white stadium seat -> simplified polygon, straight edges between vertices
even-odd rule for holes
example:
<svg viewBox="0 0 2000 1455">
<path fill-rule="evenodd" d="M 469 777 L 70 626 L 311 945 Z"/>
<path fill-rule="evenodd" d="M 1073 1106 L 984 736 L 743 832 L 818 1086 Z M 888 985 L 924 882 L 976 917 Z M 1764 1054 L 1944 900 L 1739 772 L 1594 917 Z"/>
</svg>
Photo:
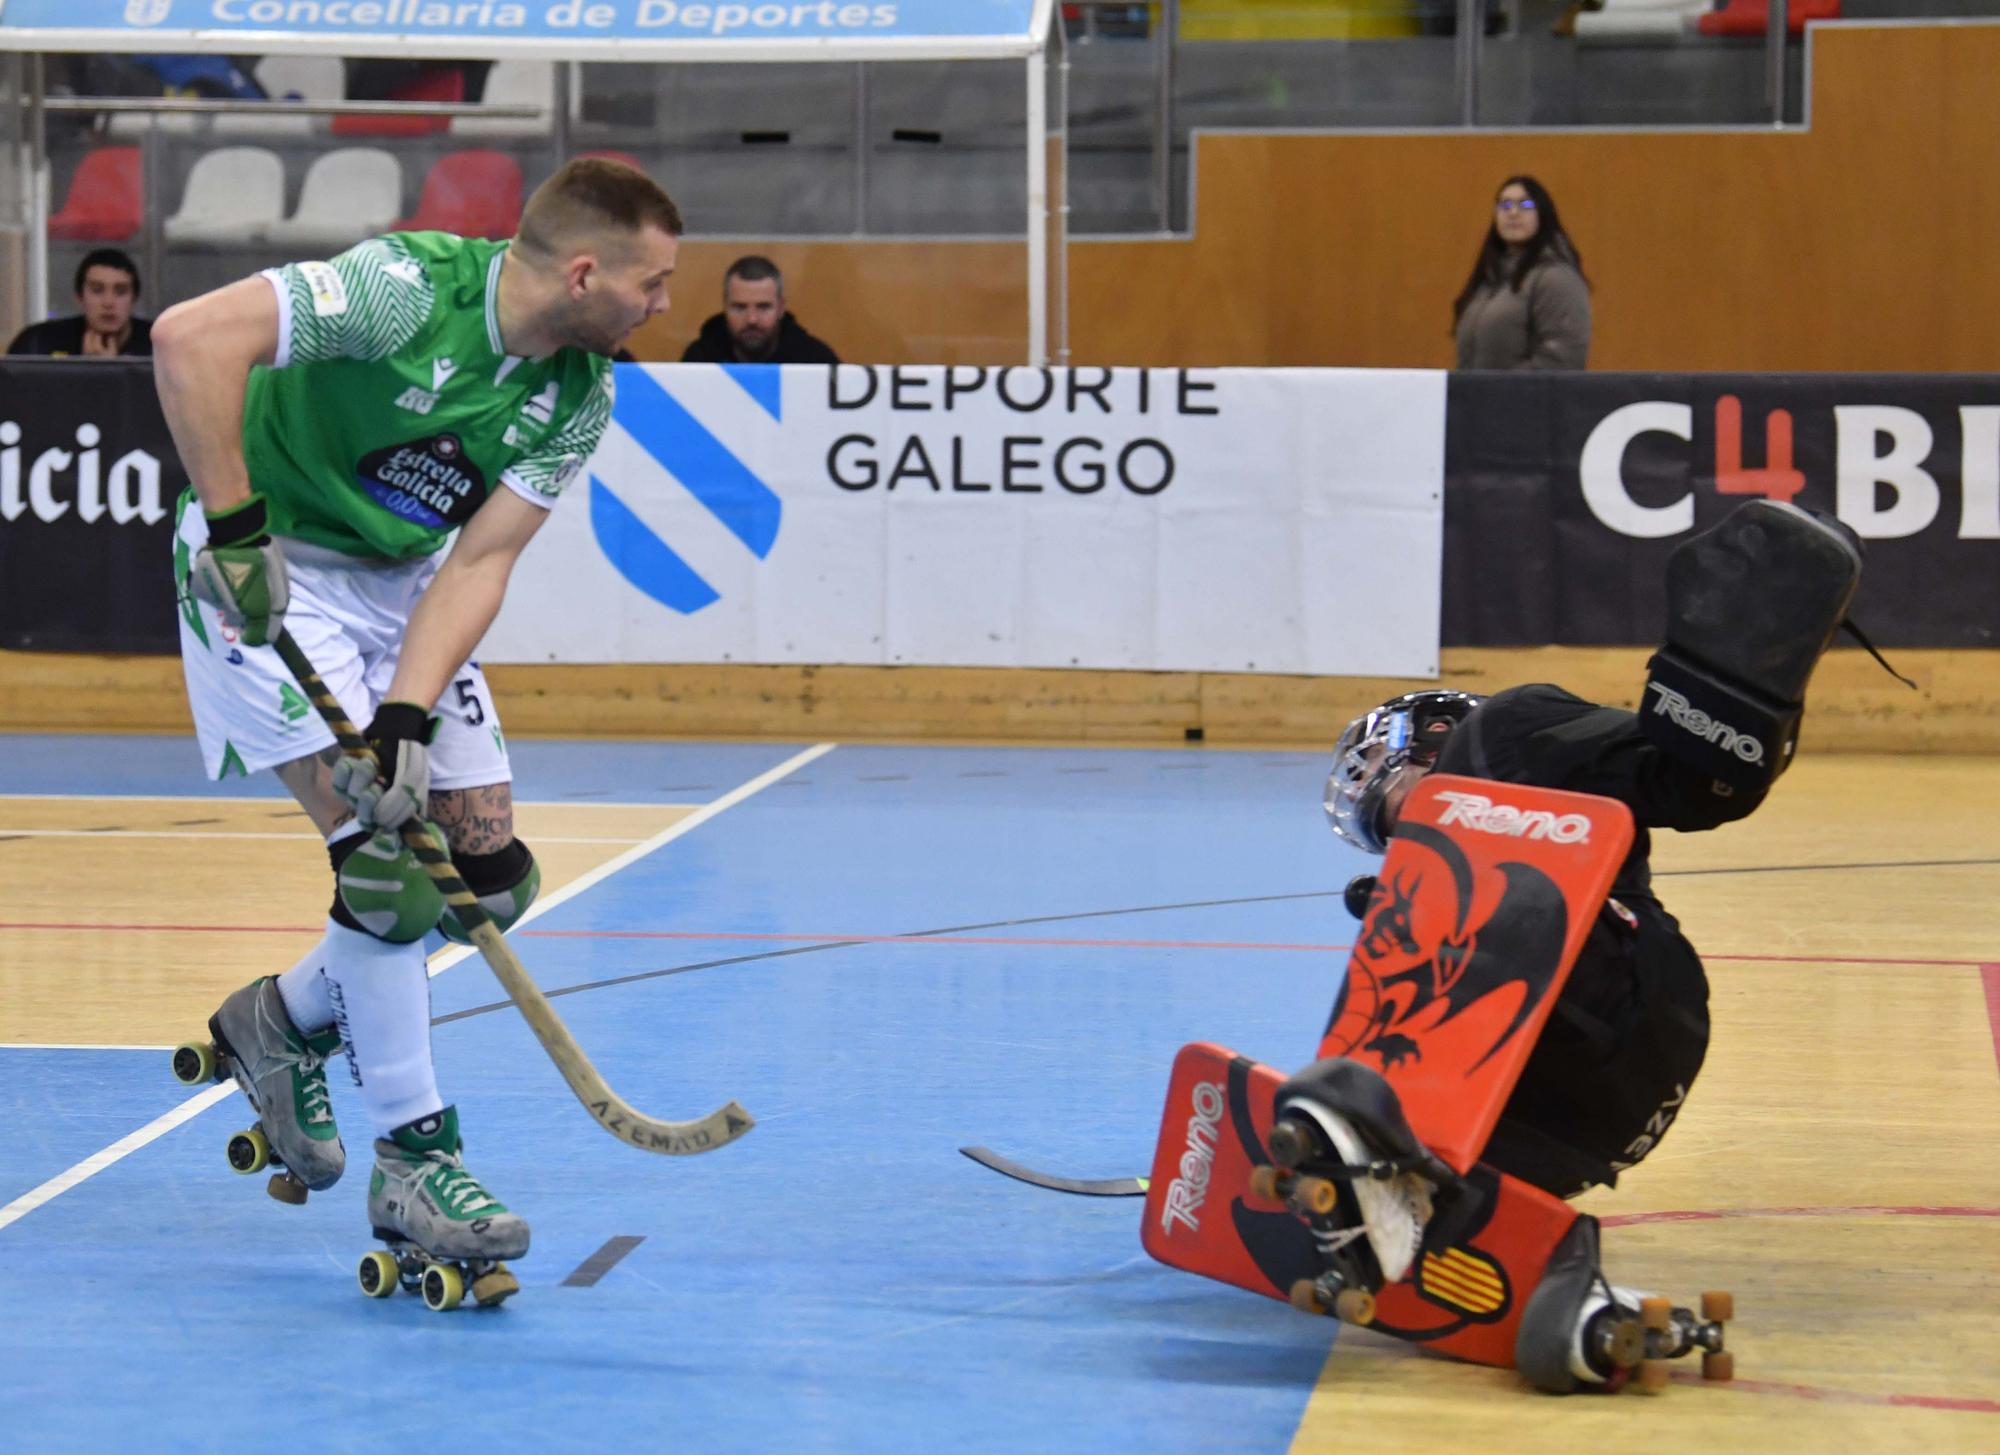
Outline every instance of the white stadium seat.
<svg viewBox="0 0 2000 1455">
<path fill-rule="evenodd" d="M 345 98 L 345 64 L 335 56 L 283 56 L 275 55 L 262 58 L 254 68 L 257 81 L 273 100 L 282 100 L 291 95 L 305 101 L 337 102 Z"/>
<path fill-rule="evenodd" d="M 284 214 L 284 168 L 277 155 L 262 147 L 237 146 L 222 148 L 200 156 L 188 174 L 179 210 L 163 224 L 167 242 L 221 245 L 262 243 Z"/>
<path fill-rule="evenodd" d="M 266 234 L 271 243 L 333 251 L 385 231 L 402 213 L 403 171 L 396 156 L 379 148 L 343 148 L 318 156 L 306 174 L 296 211 L 289 217 L 270 226 Z"/>
<path fill-rule="evenodd" d="M 547 135 L 551 127 L 555 89 L 554 64 L 549 62 L 502 60 L 495 63 L 487 78 L 481 104 L 533 105 L 541 110 L 536 118 L 489 118 L 460 116 L 453 119 L 451 129 L 454 134 L 487 137 Z"/>
<path fill-rule="evenodd" d="M 1676 42 L 1695 35 L 1700 17 L 1715 8 L 1713 0 L 1604 0 L 1601 10 L 1580 12 L 1575 19 L 1575 36 L 1578 41 L 1653 41 Z"/>
</svg>

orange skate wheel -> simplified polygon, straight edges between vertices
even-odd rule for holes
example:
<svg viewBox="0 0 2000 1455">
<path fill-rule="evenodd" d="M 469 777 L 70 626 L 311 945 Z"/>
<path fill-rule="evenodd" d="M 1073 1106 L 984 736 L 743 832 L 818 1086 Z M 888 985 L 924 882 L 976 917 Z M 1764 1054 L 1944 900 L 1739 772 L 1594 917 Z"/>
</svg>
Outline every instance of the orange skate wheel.
<svg viewBox="0 0 2000 1455">
<path fill-rule="evenodd" d="M 1704 1353 L 1702 1363 L 1702 1375 L 1705 1380 L 1728 1381 L 1733 1379 L 1733 1353 L 1724 1350 Z"/>
<path fill-rule="evenodd" d="M 1335 1298 L 1334 1313 L 1342 1322 L 1362 1326 L 1371 1324 L 1375 1316 L 1375 1298 L 1365 1289 L 1349 1288 L 1344 1290 Z"/>
<path fill-rule="evenodd" d="M 1333 1183 L 1325 1179 L 1314 1177 L 1299 1177 L 1292 1188 L 1292 1201 L 1300 1210 L 1323 1216 L 1331 1213 L 1337 1205 L 1338 1200 L 1337 1189 Z"/>
<path fill-rule="evenodd" d="M 1720 1323 L 1734 1319 L 1733 1293 L 1725 1291 L 1707 1291 L 1702 1294 L 1700 1304 L 1703 1321 Z"/>
<path fill-rule="evenodd" d="M 1269 1152 L 1274 1162 L 1285 1168 L 1295 1168 L 1310 1152 L 1310 1141 L 1303 1130 L 1290 1120 L 1280 1120 L 1273 1127 L 1266 1140 Z"/>
<path fill-rule="evenodd" d="M 1654 1296 L 1642 1299 L 1640 1305 L 1640 1321 L 1647 1330 L 1662 1331 L 1671 1329 L 1673 1322 L 1673 1306 L 1670 1298 Z"/>
<path fill-rule="evenodd" d="M 1299 1279 L 1292 1284 L 1289 1293 L 1289 1301 L 1293 1306 L 1301 1311 L 1317 1315 L 1325 1315 L 1328 1311 L 1314 1282 L 1308 1279 Z"/>
<path fill-rule="evenodd" d="M 289 1205 L 303 1205 L 308 1199 L 308 1189 L 302 1181 L 288 1171 L 273 1174 L 267 1182 L 267 1193 L 274 1199 Z"/>
<path fill-rule="evenodd" d="M 1644 1329 L 1630 1318 L 1618 1322 L 1612 1329 L 1604 1351 L 1615 1368 L 1628 1371 L 1641 1363 L 1645 1353 Z"/>
<path fill-rule="evenodd" d="M 1666 1360 L 1648 1359 L 1639 1366 L 1635 1384 L 1642 1393 L 1657 1394 L 1665 1390 L 1669 1381 L 1670 1366 Z"/>
<path fill-rule="evenodd" d="M 1285 1199 L 1283 1184 L 1289 1181 L 1289 1175 L 1273 1165 L 1259 1165 L 1253 1169 L 1248 1187 L 1254 1196 L 1267 1201 L 1282 1203 Z"/>
</svg>

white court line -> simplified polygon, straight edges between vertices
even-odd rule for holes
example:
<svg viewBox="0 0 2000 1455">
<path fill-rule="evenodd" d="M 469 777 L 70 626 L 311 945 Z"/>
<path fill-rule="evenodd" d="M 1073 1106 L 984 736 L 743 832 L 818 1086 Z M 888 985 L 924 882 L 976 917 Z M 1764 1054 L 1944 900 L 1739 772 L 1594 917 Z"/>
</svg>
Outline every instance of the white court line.
<svg viewBox="0 0 2000 1455">
<path fill-rule="evenodd" d="M 0 839 L 15 838 L 164 839 L 324 841 L 317 832 L 224 831 L 204 832 L 111 829 L 87 830 L 31 829 L 0 827 Z M 598 845 L 613 844 L 635 845 L 644 841 L 629 836 L 607 837 L 555 837 L 537 834 L 534 841 L 539 844 Z"/>
<path fill-rule="evenodd" d="M 265 805 L 287 810 L 299 817 L 305 812 L 291 798 L 282 796 L 252 796 L 125 794 L 30 793 L 0 792 L 0 802 L 159 803 L 183 804 L 196 807 L 212 805 Z M 515 800 L 515 807 L 645 809 L 685 806 L 685 800 L 628 801 L 591 798 L 574 798 L 554 800 Z"/>
<path fill-rule="evenodd" d="M 820 743 L 751 779 L 646 840 L 537 902 L 516 924 L 524 924 L 558 906 L 826 754 L 837 745 Z M 180 1105 L 0 1208 L 0 1231 L 229 1096 L 236 1089 L 233 1082 L 223 1082 L 202 1091 Z M 433 977 L 477 952 L 473 947 L 452 945 L 431 958 L 428 974 Z"/>
<path fill-rule="evenodd" d="M 94 1043 L 84 1044 L 57 1043 L 0 1043 L 0 1051 L 25 1050 L 72 1051 L 123 1051 L 168 1052 L 175 1048 L 169 1046 Z"/>
</svg>

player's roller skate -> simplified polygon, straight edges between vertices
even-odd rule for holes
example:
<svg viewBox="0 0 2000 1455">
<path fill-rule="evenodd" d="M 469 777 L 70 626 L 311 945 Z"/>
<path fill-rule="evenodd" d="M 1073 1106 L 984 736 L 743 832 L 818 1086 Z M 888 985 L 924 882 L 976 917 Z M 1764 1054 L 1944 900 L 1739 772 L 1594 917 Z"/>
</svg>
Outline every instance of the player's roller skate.
<svg viewBox="0 0 2000 1455">
<path fill-rule="evenodd" d="M 1388 1083 L 1370 1067 L 1342 1058 L 1329 1058 L 1310 1065 L 1281 1086 L 1275 1096 L 1276 1121 L 1267 1140 L 1272 1165 L 1258 1167 L 1252 1174 L 1251 1191 L 1261 1198 L 1283 1202 L 1308 1223 L 1319 1249 L 1323 1272 L 1293 1285 L 1290 1300 L 1299 1308 L 1363 1324 L 1373 1321 L 1375 1292 L 1403 1278 L 1419 1254 L 1435 1191 L 1456 1188 L 1459 1179 L 1415 1138 Z"/>
<path fill-rule="evenodd" d="M 1583 1215 L 1558 1246 L 1526 1306 L 1516 1337 L 1516 1368 L 1535 1386 L 1552 1394 L 1591 1390 L 1614 1392 L 1630 1383 L 1644 1392 L 1659 1392 L 1668 1382 L 1670 1361 L 1701 1350 L 1703 1378 L 1724 1381 L 1733 1377 L 1733 1356 L 1725 1347 L 1725 1323 L 1733 1317 L 1733 1298 L 1729 1293 L 1704 1292 L 1699 1312 L 1674 1306 L 1671 1300 L 1608 1284 L 1600 1269 L 1597 1220 Z"/>
<path fill-rule="evenodd" d="M 501 1259 L 523 1257 L 531 1241 L 528 1225 L 490 1194 L 464 1167 L 455 1107 L 396 1129 L 388 1138 L 377 1139 L 368 1203 L 374 1235 L 388 1246 L 363 1255 L 357 1273 L 362 1290 L 372 1297 L 387 1297 L 398 1285 L 421 1296 L 434 1312 L 456 1307 L 469 1292 L 479 1306 L 495 1306 L 520 1288 Z"/>
<path fill-rule="evenodd" d="M 264 977 L 231 994 L 209 1021 L 210 1041 L 184 1043 L 173 1052 L 173 1074 L 188 1086 L 233 1077 L 259 1115 L 255 1125 L 230 1137 L 226 1153 L 232 1168 L 245 1175 L 276 1166 L 266 1188 L 273 1198 L 291 1204 L 304 1203 L 310 1190 L 325 1190 L 339 1180 L 346 1160 L 330 1104 L 324 1066 L 341 1044 L 335 1027 L 307 1037 L 291 1021 L 274 978 Z"/>
</svg>

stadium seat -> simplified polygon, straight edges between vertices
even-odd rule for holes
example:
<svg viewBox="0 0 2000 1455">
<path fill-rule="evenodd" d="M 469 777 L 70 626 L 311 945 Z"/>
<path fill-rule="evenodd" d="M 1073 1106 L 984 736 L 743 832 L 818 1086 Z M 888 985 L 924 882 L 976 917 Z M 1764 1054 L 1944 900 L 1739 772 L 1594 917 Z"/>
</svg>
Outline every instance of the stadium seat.
<svg viewBox="0 0 2000 1455">
<path fill-rule="evenodd" d="M 117 241 L 133 237 L 143 225 L 144 203 L 142 155 L 136 146 L 106 146 L 87 152 L 73 177 L 61 209 L 48 220 L 48 237 L 68 241 Z"/>
<path fill-rule="evenodd" d="M 544 136 L 550 131 L 555 91 L 554 63 L 541 61 L 501 60 L 495 63 L 485 82 L 482 103 L 490 105 L 527 105 L 539 108 L 539 115 L 532 118 L 496 118 L 464 116 L 452 118 L 451 129 L 455 135 L 490 137 Z"/>
<path fill-rule="evenodd" d="M 377 148 L 343 148 L 318 156 L 306 174 L 296 210 L 289 217 L 271 226 L 267 235 L 272 243 L 334 251 L 389 229 L 402 210 L 403 175 L 400 162 L 393 154 Z"/>
<path fill-rule="evenodd" d="M 1728 0 L 1722 8 L 1701 18 L 1698 26 L 1703 35 L 1717 37 L 1738 37 L 1761 36 L 1767 32 L 1769 20 L 1767 0 Z M 1790 34 L 1801 34 L 1808 21 L 1838 19 L 1840 15 L 1840 0 L 1789 0 L 1787 8 L 1787 25 Z"/>
<path fill-rule="evenodd" d="M 1608 40 L 1626 42 L 1647 40 L 1678 41 L 1695 36 L 1698 21 L 1713 8 L 1712 0 L 1602 0 L 1601 8 L 1576 13 L 1573 20 L 1574 34 L 1579 41 Z"/>
<path fill-rule="evenodd" d="M 415 213 L 393 225 L 397 231 L 442 230 L 469 236 L 500 239 L 512 236 L 519 219 L 523 200 L 523 177 L 518 163 L 506 154 L 488 150 L 467 150 L 450 153 L 439 159 L 425 178 Z"/>
<path fill-rule="evenodd" d="M 340 58 L 328 56 L 274 56 L 266 56 L 257 63 L 254 75 L 272 100 L 283 100 L 291 96 L 304 101 L 323 102 L 339 102 L 345 96 L 345 68 Z"/>
<path fill-rule="evenodd" d="M 437 116 L 379 114 L 336 116 L 330 128 L 335 136 L 419 136 L 444 132 L 451 118 Z M 457 67 L 446 66 L 427 71 L 416 80 L 397 91 L 393 100 L 429 103 L 459 103 L 465 100 L 464 75 Z"/>
<path fill-rule="evenodd" d="M 261 147 L 237 146 L 210 151 L 198 158 L 188 175 L 179 210 L 164 222 L 164 236 L 168 242 L 229 246 L 262 243 L 284 212 L 285 183 L 283 165 L 275 153 Z"/>
</svg>

